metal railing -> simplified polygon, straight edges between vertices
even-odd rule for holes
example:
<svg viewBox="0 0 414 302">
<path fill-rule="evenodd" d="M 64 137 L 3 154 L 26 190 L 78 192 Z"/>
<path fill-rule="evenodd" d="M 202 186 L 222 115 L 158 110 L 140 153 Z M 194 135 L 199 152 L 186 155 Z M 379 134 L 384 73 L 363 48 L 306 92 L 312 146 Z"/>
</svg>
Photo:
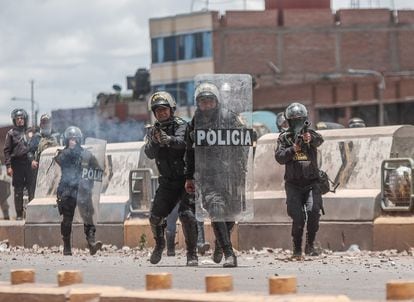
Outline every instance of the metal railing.
<svg viewBox="0 0 414 302">
<path fill-rule="evenodd" d="M 136 216 L 148 216 L 151 206 L 158 184 L 158 176 L 154 175 L 152 169 L 148 168 L 138 168 L 140 169 L 131 170 L 129 174 L 129 188 L 130 210 L 131 215 Z"/>
<path fill-rule="evenodd" d="M 410 158 L 391 158 L 383 161 L 381 167 L 381 208 L 385 211 L 393 211 L 408 212 L 413 210 L 414 191 L 413 184 L 413 179 L 414 161 Z"/>
</svg>

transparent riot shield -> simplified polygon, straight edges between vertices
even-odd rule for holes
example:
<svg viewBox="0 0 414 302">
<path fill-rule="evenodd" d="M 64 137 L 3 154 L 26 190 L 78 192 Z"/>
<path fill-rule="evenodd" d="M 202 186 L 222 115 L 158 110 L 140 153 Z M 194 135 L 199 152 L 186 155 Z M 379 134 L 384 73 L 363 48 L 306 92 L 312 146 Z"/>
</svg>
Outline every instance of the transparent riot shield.
<svg viewBox="0 0 414 302">
<path fill-rule="evenodd" d="M 106 147 L 106 142 L 107 141 L 93 138 L 87 138 L 83 147 L 84 149 L 81 155 L 81 172 L 79 182 L 77 197 L 77 212 L 74 218 L 74 222 L 88 224 L 96 224 L 99 207 L 99 202 L 102 185 L 102 181 L 104 172 L 104 168 Z"/>
<path fill-rule="evenodd" d="M 59 165 L 55 162 L 55 158 L 58 154 L 64 147 L 53 147 L 49 148 L 42 152 L 40 159 L 38 172 L 36 182 L 35 198 L 38 199 L 47 198 L 51 198 L 56 200 L 57 194 L 57 189 L 59 182 L 61 178 L 61 169 Z"/>
<path fill-rule="evenodd" d="M 201 221 L 208 218 L 214 221 L 244 221 L 252 219 L 253 215 L 253 145 L 255 137 L 252 127 L 252 80 L 250 75 L 238 74 L 205 74 L 196 76 L 195 81 L 196 112 L 194 116 L 195 126 L 194 132 L 195 166 L 194 178 L 196 191 L 195 195 L 196 213 L 197 220 Z M 200 100 L 214 96 L 216 97 L 216 107 L 201 106 Z"/>
</svg>

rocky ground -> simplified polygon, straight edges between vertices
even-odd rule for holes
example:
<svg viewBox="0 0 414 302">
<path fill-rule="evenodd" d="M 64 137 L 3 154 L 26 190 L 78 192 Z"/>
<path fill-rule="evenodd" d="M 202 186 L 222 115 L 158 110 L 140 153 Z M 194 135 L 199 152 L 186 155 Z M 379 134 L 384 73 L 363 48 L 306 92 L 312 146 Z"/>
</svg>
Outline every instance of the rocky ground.
<svg viewBox="0 0 414 302">
<path fill-rule="evenodd" d="M 298 280 L 298 292 L 308 294 L 344 294 L 352 299 L 373 300 L 385 300 L 385 283 L 391 280 L 406 279 L 414 280 L 414 248 L 399 253 L 395 250 L 379 251 L 360 251 L 358 247 L 353 245 L 345 252 L 335 252 L 324 250 L 319 257 L 306 257 L 301 261 L 291 261 L 291 251 L 278 249 L 266 249 L 237 252 L 239 267 L 226 269 L 212 261 L 209 253 L 203 256 L 199 256 L 199 267 L 185 267 L 185 252 L 178 249 L 176 257 L 169 257 L 165 255 L 158 265 L 153 265 L 148 262 L 151 250 L 125 247 L 119 249 L 114 246 L 104 245 L 103 249 L 94 256 L 90 256 L 87 250 L 74 249 L 74 255 L 62 257 L 62 247 L 45 248 L 36 246 L 30 249 L 19 247 L 10 247 L 7 241 L 2 241 L 0 245 L 0 281 L 9 281 L 11 269 L 22 268 L 34 268 L 36 272 L 36 282 L 45 283 L 56 283 L 56 275 L 58 270 L 77 269 L 83 271 L 85 283 L 121 286 L 133 289 L 141 289 L 145 287 L 145 274 L 153 272 L 169 272 L 173 274 L 173 288 L 204 290 L 204 279 L 207 275 L 227 273 L 233 275 L 235 291 L 256 292 L 267 295 L 268 287 L 267 279 L 274 275 L 295 275 Z"/>
</svg>

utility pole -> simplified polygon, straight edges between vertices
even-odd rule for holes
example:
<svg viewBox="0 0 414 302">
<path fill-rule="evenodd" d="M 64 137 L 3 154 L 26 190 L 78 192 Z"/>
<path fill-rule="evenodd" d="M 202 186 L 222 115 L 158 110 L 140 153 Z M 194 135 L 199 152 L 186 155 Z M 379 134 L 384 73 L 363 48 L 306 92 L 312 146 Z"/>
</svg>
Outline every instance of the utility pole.
<svg viewBox="0 0 414 302">
<path fill-rule="evenodd" d="M 31 105 L 31 120 L 32 128 L 34 129 L 36 125 L 35 115 L 34 108 L 34 80 L 32 80 L 30 81 L 31 87 L 31 99 L 30 97 Z"/>
</svg>

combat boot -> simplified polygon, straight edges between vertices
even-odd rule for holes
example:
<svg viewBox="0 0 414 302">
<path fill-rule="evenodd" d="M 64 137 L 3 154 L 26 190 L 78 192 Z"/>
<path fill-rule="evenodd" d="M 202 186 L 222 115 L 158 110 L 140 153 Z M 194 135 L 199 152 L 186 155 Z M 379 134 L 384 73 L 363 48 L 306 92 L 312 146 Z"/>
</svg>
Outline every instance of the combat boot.
<svg viewBox="0 0 414 302">
<path fill-rule="evenodd" d="M 63 251 L 63 255 L 66 256 L 72 256 L 70 236 L 65 236 L 67 237 L 63 237 L 63 244 L 64 242 Z"/>
<path fill-rule="evenodd" d="M 100 241 L 96 241 L 95 238 L 95 232 L 96 230 L 94 225 L 86 225 L 85 224 L 84 229 L 86 235 L 86 239 L 87 241 L 90 254 L 90 255 L 94 255 L 98 252 L 97 251 L 101 250 L 102 246 L 102 242 Z"/>
<path fill-rule="evenodd" d="M 216 263 L 220 263 L 222 261 L 223 257 L 223 251 L 218 242 L 218 240 L 215 240 L 215 247 L 212 256 L 213 261 Z"/>
<path fill-rule="evenodd" d="M 163 250 L 165 249 L 165 238 L 163 237 L 156 237 L 155 240 L 155 244 L 156 244 L 150 258 L 150 262 L 151 264 L 155 264 L 159 263 L 162 257 Z"/>
<path fill-rule="evenodd" d="M 176 255 L 175 250 L 175 233 L 174 233 L 167 231 L 166 234 L 167 253 L 167 256 L 174 256 Z"/>
<path fill-rule="evenodd" d="M 182 224 L 182 228 L 185 238 L 186 247 L 187 251 L 187 261 L 186 266 L 198 266 L 197 248 L 198 234 L 198 229 L 197 222 L 194 215 L 191 211 L 185 211 L 180 214 L 180 220 Z"/>
<path fill-rule="evenodd" d="M 309 236 L 307 233 L 306 240 L 305 251 L 305 255 L 312 256 L 319 256 L 319 254 L 316 250 L 314 246 L 314 240 L 315 236 Z"/>
<path fill-rule="evenodd" d="M 197 232 L 198 236 L 197 241 L 197 253 L 203 256 L 210 248 L 210 244 L 207 242 L 205 242 L 205 236 L 204 227 L 204 223 L 199 221 L 197 221 Z"/>
<path fill-rule="evenodd" d="M 4 220 L 10 220 L 9 211 L 7 210 L 6 209 L 3 213 Z"/>
<path fill-rule="evenodd" d="M 187 261 L 186 265 L 189 266 L 198 266 L 198 258 L 196 253 L 195 251 L 193 252 L 187 252 Z"/>
<path fill-rule="evenodd" d="M 302 258 L 302 240 L 301 238 L 299 239 L 293 240 L 293 250 L 292 259 L 301 260 Z"/>
<path fill-rule="evenodd" d="M 216 243 L 215 250 L 213 254 L 213 260 L 217 263 L 221 262 L 224 253 L 225 261 L 223 267 L 227 268 L 230 267 L 237 267 L 237 259 L 233 251 L 232 244 L 230 239 L 230 235 L 232 224 L 225 222 L 212 222 L 213 229 L 216 239 Z"/>
<path fill-rule="evenodd" d="M 223 266 L 224 268 L 237 267 L 237 258 L 234 254 L 233 252 L 231 255 L 225 257 L 225 262 L 224 260 Z"/>
</svg>

